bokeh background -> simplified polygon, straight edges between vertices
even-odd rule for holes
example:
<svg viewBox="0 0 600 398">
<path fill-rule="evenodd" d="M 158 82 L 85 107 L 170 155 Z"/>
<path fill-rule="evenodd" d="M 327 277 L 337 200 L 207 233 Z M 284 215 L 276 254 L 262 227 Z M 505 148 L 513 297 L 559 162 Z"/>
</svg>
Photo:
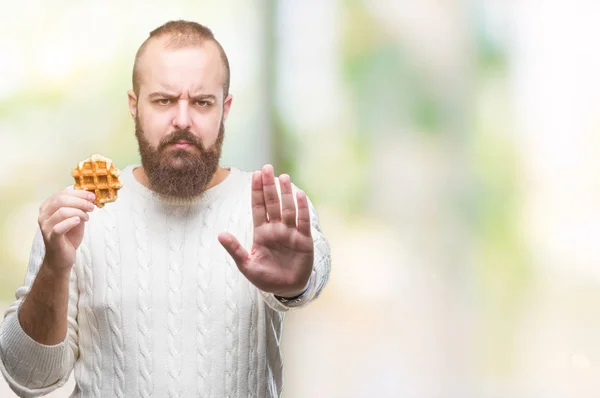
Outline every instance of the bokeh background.
<svg viewBox="0 0 600 398">
<path fill-rule="evenodd" d="M 139 160 L 126 98 L 135 51 L 151 30 L 170 19 L 192 19 L 210 26 L 230 56 L 234 102 L 227 126 L 223 164 L 255 170 L 268 161 L 308 192 L 316 206 L 334 258 L 330 283 L 317 303 L 288 315 L 284 333 L 285 398 L 431 397 L 482 398 L 597 397 L 600 390 L 600 62 L 600 2 L 580 0 L 349 0 L 107 1 L 27 0 L 2 3 L 0 20 L 0 310 L 9 304 L 24 276 L 39 205 L 50 195 L 71 183 L 70 170 L 83 158 L 97 152 L 114 159 L 119 168 Z M 50 396 L 68 397 L 73 382 Z M 1 380 L 0 397 L 14 396 Z"/>
</svg>

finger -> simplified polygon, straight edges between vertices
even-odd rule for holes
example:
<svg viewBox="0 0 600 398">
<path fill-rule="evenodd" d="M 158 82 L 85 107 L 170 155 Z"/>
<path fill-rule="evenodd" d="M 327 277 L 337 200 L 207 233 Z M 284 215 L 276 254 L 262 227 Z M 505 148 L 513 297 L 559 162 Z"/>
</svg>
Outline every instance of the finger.
<svg viewBox="0 0 600 398">
<path fill-rule="evenodd" d="M 306 236 L 311 236 L 310 213 L 308 203 L 308 199 L 306 195 L 303 191 L 298 191 L 296 195 L 297 199 L 298 207 L 298 224 L 297 228 L 300 233 Z"/>
<path fill-rule="evenodd" d="M 40 213 L 40 217 L 42 220 L 50 217 L 59 209 L 64 207 L 67 208 L 76 208 L 84 211 L 89 212 L 94 210 L 94 205 L 92 202 L 95 198 L 94 194 L 85 191 L 85 195 L 79 194 L 75 195 L 66 193 L 56 196 L 48 201 L 44 206 L 43 204 Z"/>
<path fill-rule="evenodd" d="M 62 207 L 56 211 L 48 220 L 51 225 L 55 225 L 64 220 L 70 218 L 75 217 L 79 217 L 83 221 L 89 221 L 89 214 L 85 212 L 80 209 L 69 207 Z"/>
<path fill-rule="evenodd" d="M 218 240 L 234 260 L 241 272 L 245 274 L 245 268 L 247 264 L 248 253 L 242 246 L 236 238 L 231 234 L 227 232 L 223 232 L 218 235 Z"/>
<path fill-rule="evenodd" d="M 262 175 L 263 193 L 267 212 L 270 222 L 277 221 L 281 221 L 281 214 L 279 197 L 275 183 L 275 180 L 273 168 L 271 165 L 265 165 L 262 169 Z"/>
<path fill-rule="evenodd" d="M 89 217 L 87 213 L 92 210 L 94 205 L 84 200 L 76 198 L 71 198 L 64 201 L 65 206 L 60 206 L 51 213 L 49 208 L 42 214 L 40 214 L 39 220 L 40 224 L 46 223 L 53 218 L 53 225 L 67 218 L 78 215 L 87 220 Z"/>
<path fill-rule="evenodd" d="M 296 227 L 296 208 L 294 200 L 291 182 L 289 175 L 283 173 L 279 178 L 281 192 L 282 210 L 282 219 L 286 225 L 292 227 Z"/>
<path fill-rule="evenodd" d="M 255 171 L 252 176 L 252 204 L 253 222 L 255 228 L 261 225 L 267 221 L 267 216 L 264 197 L 263 193 L 262 176 L 261 171 Z"/>
<path fill-rule="evenodd" d="M 95 193 L 90 191 L 79 189 L 67 189 L 62 192 L 62 193 L 68 195 L 81 198 L 86 200 L 93 201 L 95 200 Z"/>
<path fill-rule="evenodd" d="M 53 233 L 55 226 L 64 221 L 68 219 L 76 217 L 80 219 L 80 221 L 85 222 L 89 220 L 89 215 L 81 210 L 80 209 L 63 207 L 59 209 L 46 220 L 42 222 L 41 227 L 42 231 L 47 235 Z"/>
<path fill-rule="evenodd" d="M 51 239 L 55 239 L 64 235 L 72 229 L 81 223 L 80 217 L 73 217 L 66 219 L 55 225 L 52 229 Z"/>
<path fill-rule="evenodd" d="M 66 206 L 69 204 L 64 202 L 65 200 L 69 201 L 65 198 L 78 198 L 79 200 L 83 200 L 93 204 L 96 198 L 96 196 L 94 192 L 78 189 L 71 189 L 69 188 L 59 192 L 55 196 L 54 194 L 53 200 L 49 201 L 51 203 L 59 207 Z M 76 207 L 75 205 L 70 207 Z"/>
<path fill-rule="evenodd" d="M 92 192 L 88 191 L 76 190 L 68 190 L 58 197 L 58 203 L 62 206 L 78 207 L 80 206 L 69 205 L 78 203 L 82 206 L 87 203 L 93 205 L 88 207 L 92 209 L 94 208 L 94 202 L 97 196 Z"/>
</svg>

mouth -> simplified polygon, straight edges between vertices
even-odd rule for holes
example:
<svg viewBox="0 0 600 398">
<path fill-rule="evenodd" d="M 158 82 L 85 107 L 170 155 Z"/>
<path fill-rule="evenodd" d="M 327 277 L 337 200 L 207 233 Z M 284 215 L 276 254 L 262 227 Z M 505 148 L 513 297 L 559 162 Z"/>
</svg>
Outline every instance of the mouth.
<svg viewBox="0 0 600 398">
<path fill-rule="evenodd" d="M 186 149 L 194 146 L 191 142 L 183 140 L 181 140 L 169 145 L 177 149 Z"/>
</svg>

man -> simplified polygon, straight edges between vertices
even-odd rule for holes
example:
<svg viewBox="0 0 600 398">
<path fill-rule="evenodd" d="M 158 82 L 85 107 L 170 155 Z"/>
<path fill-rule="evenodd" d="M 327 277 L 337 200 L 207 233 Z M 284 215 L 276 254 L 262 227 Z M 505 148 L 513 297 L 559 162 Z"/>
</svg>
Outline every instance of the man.
<svg viewBox="0 0 600 398">
<path fill-rule="evenodd" d="M 330 250 L 319 229 L 316 212 L 305 194 L 295 187 L 286 174 L 276 179 L 271 165 L 253 173 L 219 166 L 225 120 L 233 103 L 229 90 L 229 65 L 223 49 L 207 28 L 194 22 L 172 21 L 154 30 L 137 52 L 133 74 L 133 90 L 128 93 L 130 111 L 134 120 L 142 164 L 124 167 L 121 177 L 124 185 L 116 202 L 94 211 L 94 194 L 69 188 L 52 196 L 40 206 L 39 231 L 35 238 L 24 285 L 16 290 L 17 300 L 11 305 L 0 328 L 1 371 L 13 390 L 22 397 L 42 396 L 64 384 L 73 368 L 76 384 L 72 397 L 278 397 L 282 388 L 282 361 L 279 347 L 284 313 L 291 308 L 305 306 L 319 295 L 328 280 L 330 269 Z"/>
</svg>

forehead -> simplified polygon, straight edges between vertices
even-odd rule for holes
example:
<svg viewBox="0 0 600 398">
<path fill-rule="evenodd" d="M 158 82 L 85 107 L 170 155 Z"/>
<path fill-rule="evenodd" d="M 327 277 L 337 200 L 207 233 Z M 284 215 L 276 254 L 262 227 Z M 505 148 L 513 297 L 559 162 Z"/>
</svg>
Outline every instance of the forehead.
<svg viewBox="0 0 600 398">
<path fill-rule="evenodd" d="M 149 42 L 139 62 L 140 93 L 167 89 L 178 94 L 186 93 L 197 94 L 201 91 L 205 93 L 217 94 L 222 92 L 225 71 L 217 45 L 211 41 L 207 41 L 199 45 L 192 45 L 179 48 L 168 48 L 164 39 L 157 39 Z"/>
</svg>

